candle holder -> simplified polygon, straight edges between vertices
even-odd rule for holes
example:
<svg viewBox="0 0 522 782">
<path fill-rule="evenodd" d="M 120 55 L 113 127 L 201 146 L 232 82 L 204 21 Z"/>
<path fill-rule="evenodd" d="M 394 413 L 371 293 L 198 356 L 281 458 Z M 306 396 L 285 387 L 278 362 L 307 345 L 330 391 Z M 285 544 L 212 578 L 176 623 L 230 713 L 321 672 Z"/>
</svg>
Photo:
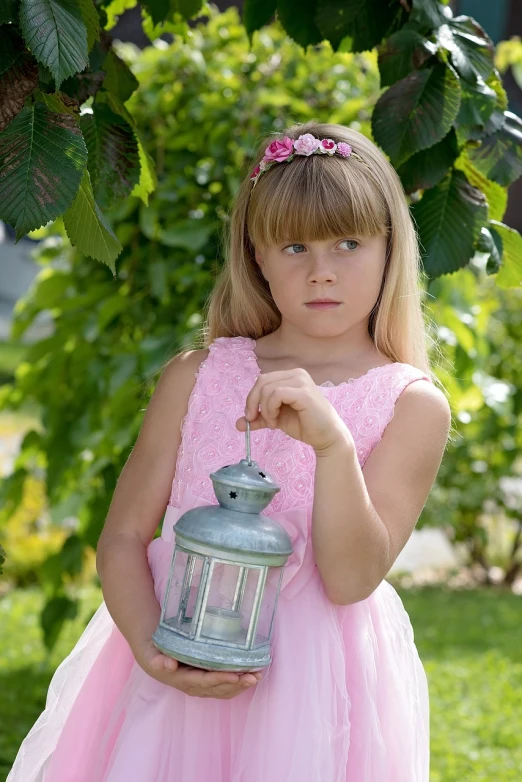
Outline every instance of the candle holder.
<svg viewBox="0 0 522 782">
<path fill-rule="evenodd" d="M 250 440 L 250 424 L 246 422 L 246 458 L 233 465 L 227 465 L 210 474 L 218 504 L 190 509 L 180 517 L 174 526 L 175 545 L 159 623 L 152 639 L 156 647 L 168 656 L 195 667 L 212 670 L 253 671 L 266 667 L 271 661 L 270 642 L 284 568 L 292 549 L 290 537 L 281 525 L 261 513 L 281 487 L 251 459 Z"/>
</svg>

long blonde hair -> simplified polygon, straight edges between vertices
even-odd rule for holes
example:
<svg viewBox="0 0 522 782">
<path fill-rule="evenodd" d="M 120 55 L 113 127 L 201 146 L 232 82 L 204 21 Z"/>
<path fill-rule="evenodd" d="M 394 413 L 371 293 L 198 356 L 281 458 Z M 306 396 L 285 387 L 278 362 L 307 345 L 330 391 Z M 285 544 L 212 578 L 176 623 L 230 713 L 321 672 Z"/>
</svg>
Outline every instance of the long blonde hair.
<svg viewBox="0 0 522 782">
<path fill-rule="evenodd" d="M 235 198 L 222 240 L 225 259 L 205 308 L 206 314 L 199 336 L 199 346 L 206 347 L 218 337 L 241 336 L 257 339 L 276 330 L 281 322 L 281 316 L 272 298 L 269 287 L 255 260 L 254 249 L 282 242 L 289 234 L 304 242 L 345 235 L 371 235 L 384 234 L 387 238 L 387 255 L 380 293 L 369 319 L 369 333 L 377 350 L 394 361 L 408 363 L 421 369 L 441 386 L 430 366 L 428 346 L 434 344 L 422 310 L 424 294 L 422 270 L 416 232 L 399 177 L 384 155 L 368 138 L 353 129 L 337 124 L 313 122 L 297 123 L 280 132 L 270 134 L 263 139 Z M 361 159 L 324 155 L 297 156 L 288 164 L 275 165 L 261 176 L 253 190 L 249 172 L 260 162 L 266 148 L 274 139 L 286 136 L 295 139 L 303 133 L 348 143 Z"/>
</svg>

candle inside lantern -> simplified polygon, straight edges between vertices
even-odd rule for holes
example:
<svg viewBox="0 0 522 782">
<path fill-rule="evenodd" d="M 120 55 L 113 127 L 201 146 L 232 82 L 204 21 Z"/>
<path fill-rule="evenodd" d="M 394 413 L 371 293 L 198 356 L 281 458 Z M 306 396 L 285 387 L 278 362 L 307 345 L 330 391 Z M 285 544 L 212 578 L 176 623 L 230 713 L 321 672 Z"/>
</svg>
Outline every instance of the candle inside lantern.
<svg viewBox="0 0 522 782">
<path fill-rule="evenodd" d="M 240 612 L 218 607 L 209 606 L 205 612 L 202 627 L 202 635 L 226 641 L 236 641 L 239 637 L 241 629 L 241 616 Z"/>
</svg>

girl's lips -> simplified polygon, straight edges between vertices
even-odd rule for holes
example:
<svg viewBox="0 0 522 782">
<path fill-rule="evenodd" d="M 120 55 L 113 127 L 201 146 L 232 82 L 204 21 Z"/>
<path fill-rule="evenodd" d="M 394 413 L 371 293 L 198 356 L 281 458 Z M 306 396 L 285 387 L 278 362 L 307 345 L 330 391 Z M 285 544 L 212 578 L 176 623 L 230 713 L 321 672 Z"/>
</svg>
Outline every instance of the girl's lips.
<svg viewBox="0 0 522 782">
<path fill-rule="evenodd" d="M 334 308 L 340 305 L 340 302 L 326 302 L 322 303 L 310 302 L 305 305 L 310 308 L 319 310 L 328 309 Z"/>
</svg>

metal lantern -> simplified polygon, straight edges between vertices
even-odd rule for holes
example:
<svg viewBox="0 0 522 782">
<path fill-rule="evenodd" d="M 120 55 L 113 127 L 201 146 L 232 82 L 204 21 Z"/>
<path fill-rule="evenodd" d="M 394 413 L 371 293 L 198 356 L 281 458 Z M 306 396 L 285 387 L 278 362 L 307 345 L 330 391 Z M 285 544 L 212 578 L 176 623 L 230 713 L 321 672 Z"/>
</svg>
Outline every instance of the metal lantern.
<svg viewBox="0 0 522 782">
<path fill-rule="evenodd" d="M 285 528 L 261 513 L 280 488 L 250 457 L 250 425 L 247 421 L 246 432 L 247 457 L 236 464 L 224 466 L 210 476 L 219 505 L 196 507 L 184 513 L 174 526 L 176 541 L 159 623 L 152 640 L 156 647 L 165 654 L 191 666 L 213 670 L 252 671 L 266 667 L 271 661 L 270 641 L 284 567 L 293 547 Z"/>
</svg>

